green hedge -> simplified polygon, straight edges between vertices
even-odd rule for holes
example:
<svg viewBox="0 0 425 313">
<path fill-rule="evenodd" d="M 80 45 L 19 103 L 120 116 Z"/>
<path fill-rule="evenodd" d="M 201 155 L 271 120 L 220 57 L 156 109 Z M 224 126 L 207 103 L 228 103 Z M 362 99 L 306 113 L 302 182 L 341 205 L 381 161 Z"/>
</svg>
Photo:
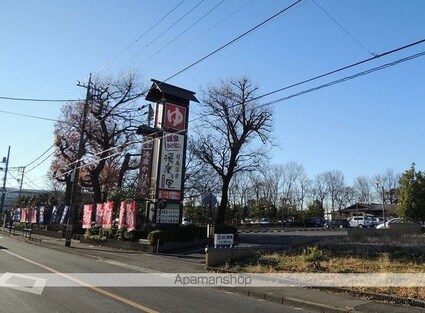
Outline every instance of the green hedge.
<svg viewBox="0 0 425 313">
<path fill-rule="evenodd" d="M 147 238 L 151 246 L 152 245 L 156 245 L 158 238 L 162 242 L 183 242 L 192 241 L 196 239 L 206 239 L 207 226 L 193 225 L 189 225 L 185 226 L 181 226 L 177 228 L 164 230 L 156 230 L 149 233 Z M 215 233 L 220 234 L 227 233 L 231 233 L 236 234 L 238 229 L 234 226 L 226 225 L 215 225 Z"/>
</svg>

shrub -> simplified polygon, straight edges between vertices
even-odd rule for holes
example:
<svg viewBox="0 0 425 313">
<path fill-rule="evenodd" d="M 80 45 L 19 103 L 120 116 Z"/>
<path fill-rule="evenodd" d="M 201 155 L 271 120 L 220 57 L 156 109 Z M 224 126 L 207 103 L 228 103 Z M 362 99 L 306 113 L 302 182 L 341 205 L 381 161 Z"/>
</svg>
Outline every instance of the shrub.
<svg viewBox="0 0 425 313">
<path fill-rule="evenodd" d="M 156 245 L 158 238 L 162 242 L 177 242 L 192 241 L 196 239 L 206 239 L 207 226 L 202 226 L 191 224 L 193 225 L 181 226 L 177 228 L 162 230 L 155 230 L 148 234 L 148 238 L 150 245 Z M 219 234 L 230 233 L 237 235 L 237 227 L 229 225 L 215 225 L 215 233 Z"/>
<path fill-rule="evenodd" d="M 304 261 L 312 263 L 314 267 L 316 270 L 320 270 L 321 268 L 320 262 L 326 259 L 326 256 L 323 251 L 318 248 L 317 246 L 312 246 L 314 247 L 308 247 L 302 250 L 302 257 Z"/>
<path fill-rule="evenodd" d="M 151 245 L 156 245 L 158 238 L 161 242 L 165 242 L 178 241 L 176 242 L 192 241 L 195 239 L 206 238 L 206 227 L 199 226 L 195 225 L 188 225 L 177 228 L 164 230 L 157 230 L 150 232 L 147 239 Z"/>
</svg>

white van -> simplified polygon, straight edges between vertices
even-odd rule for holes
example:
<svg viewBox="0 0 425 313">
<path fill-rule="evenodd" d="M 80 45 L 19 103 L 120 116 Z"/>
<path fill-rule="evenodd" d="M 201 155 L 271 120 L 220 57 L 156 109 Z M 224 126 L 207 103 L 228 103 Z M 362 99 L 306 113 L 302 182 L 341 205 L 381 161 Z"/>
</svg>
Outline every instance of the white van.
<svg viewBox="0 0 425 313">
<path fill-rule="evenodd" d="M 367 227 L 371 227 L 373 226 L 373 222 L 371 218 L 370 217 L 360 216 L 353 216 L 347 219 L 350 225 L 350 227 L 356 227 L 360 228 Z"/>
</svg>

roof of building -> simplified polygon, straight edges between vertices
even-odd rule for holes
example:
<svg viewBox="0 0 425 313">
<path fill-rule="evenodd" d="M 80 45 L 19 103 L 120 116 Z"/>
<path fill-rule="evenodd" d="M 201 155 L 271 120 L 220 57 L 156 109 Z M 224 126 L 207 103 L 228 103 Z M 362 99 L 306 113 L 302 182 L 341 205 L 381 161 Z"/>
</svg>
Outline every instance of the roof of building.
<svg viewBox="0 0 425 313">
<path fill-rule="evenodd" d="M 195 92 L 188 90 L 163 82 L 159 81 L 160 80 L 150 79 L 153 83 L 145 99 L 149 101 L 156 102 L 160 101 L 164 95 L 173 98 L 177 98 L 197 102 L 199 103 L 198 99 L 195 96 Z"/>
<path fill-rule="evenodd" d="M 383 210 L 383 205 L 381 204 L 377 204 L 373 203 L 371 204 L 357 203 L 343 209 L 341 209 L 341 213 L 365 212 L 370 212 L 368 213 L 375 212 L 382 212 Z M 391 213 L 395 213 L 397 204 L 385 204 L 385 211 Z"/>
</svg>

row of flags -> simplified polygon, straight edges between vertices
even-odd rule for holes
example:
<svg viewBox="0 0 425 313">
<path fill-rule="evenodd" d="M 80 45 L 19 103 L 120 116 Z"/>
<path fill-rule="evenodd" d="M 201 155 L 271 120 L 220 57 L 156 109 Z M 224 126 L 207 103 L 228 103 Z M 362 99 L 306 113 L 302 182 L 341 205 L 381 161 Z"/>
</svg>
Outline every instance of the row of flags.
<svg viewBox="0 0 425 313">
<path fill-rule="evenodd" d="M 111 228 L 117 222 L 119 229 L 126 227 L 128 231 L 134 230 L 136 226 L 136 202 L 128 202 L 122 201 L 120 204 L 119 216 L 118 220 L 113 222 L 113 212 L 114 202 L 110 201 L 108 202 L 95 204 L 88 204 L 84 205 L 82 225 L 83 228 L 90 228 L 94 225 L 104 228 Z M 45 220 L 44 216 L 45 208 L 42 206 L 37 208 L 20 208 L 15 211 L 14 214 L 13 220 L 17 222 L 38 224 L 44 224 Z M 59 216 L 59 210 L 57 206 L 54 205 L 50 218 L 49 224 L 56 224 Z M 59 223 L 62 225 L 66 224 L 69 211 L 69 207 L 66 205 L 61 213 Z M 95 210 L 95 214 L 93 216 L 93 210 Z"/>
<path fill-rule="evenodd" d="M 28 223 L 32 223 L 37 224 L 35 223 L 43 224 L 45 223 L 44 214 L 45 208 L 42 206 L 37 208 L 18 208 L 14 213 L 13 220 L 16 222 Z M 52 210 L 51 218 L 50 219 L 49 224 L 55 224 L 58 214 L 58 207 L 54 206 Z M 61 217 L 60 224 L 64 224 L 66 222 L 66 218 L 68 211 L 68 206 L 65 206 Z"/>
<path fill-rule="evenodd" d="M 88 204 L 84 205 L 82 228 L 90 228 L 93 223 L 98 226 L 102 226 L 102 228 L 111 228 L 113 225 L 112 219 L 114 203 L 112 201 L 108 202 L 95 204 Z M 136 226 L 136 202 L 128 202 L 122 201 L 120 204 L 120 208 L 118 222 L 118 229 L 126 227 L 128 231 L 134 230 Z M 93 212 L 94 209 L 96 209 L 95 216 L 95 220 L 92 222 Z"/>
</svg>

